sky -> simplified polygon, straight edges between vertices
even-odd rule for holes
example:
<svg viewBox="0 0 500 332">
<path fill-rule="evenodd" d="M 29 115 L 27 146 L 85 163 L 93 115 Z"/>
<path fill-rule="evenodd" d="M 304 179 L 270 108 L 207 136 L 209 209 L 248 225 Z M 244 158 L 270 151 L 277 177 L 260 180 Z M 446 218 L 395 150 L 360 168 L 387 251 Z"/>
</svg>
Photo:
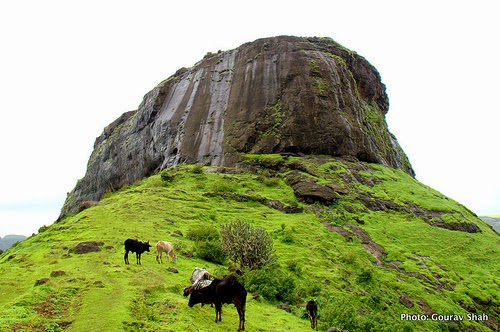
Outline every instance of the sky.
<svg viewBox="0 0 500 332">
<path fill-rule="evenodd" d="M 0 145 L 2 156 L 0 164 L 0 237 L 10 234 L 30 235 L 56 220 L 67 194 L 84 175 L 94 142 L 106 126 L 126 111 L 136 110 L 145 94 L 181 67 L 191 67 L 208 52 L 232 49 L 259 38 L 281 35 L 329 37 L 366 58 L 380 73 L 390 99 L 390 109 L 386 117 L 389 129 L 396 137 L 412 163 L 418 180 L 468 207 L 479 215 L 500 214 L 499 138 L 498 125 L 499 112 L 500 46 L 498 39 L 500 28 L 495 1 L 480 0 L 470 1 L 372 1 L 255 1 L 241 3 L 230 1 L 89 0 L 85 1 L 20 0 L 0 2 Z"/>
</svg>

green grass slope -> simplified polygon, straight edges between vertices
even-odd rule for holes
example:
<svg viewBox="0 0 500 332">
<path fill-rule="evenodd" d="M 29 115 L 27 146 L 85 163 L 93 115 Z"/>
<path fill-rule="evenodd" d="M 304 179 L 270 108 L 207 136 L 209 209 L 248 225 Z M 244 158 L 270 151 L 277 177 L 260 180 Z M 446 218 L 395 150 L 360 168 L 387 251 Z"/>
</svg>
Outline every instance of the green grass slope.
<svg viewBox="0 0 500 332">
<path fill-rule="evenodd" d="M 224 305 L 222 322 L 214 323 L 215 311 L 208 305 L 189 308 L 182 292 L 194 267 L 205 267 L 215 274 L 225 275 L 229 263 L 218 265 L 191 255 L 197 245 L 185 235 L 195 227 L 208 225 L 219 226 L 235 220 L 243 220 L 266 229 L 273 237 L 278 265 L 291 289 L 289 297 L 291 312 L 278 309 L 279 300 L 254 299 L 249 291 L 246 310 L 246 331 L 310 331 L 304 308 L 306 300 L 316 299 L 319 306 L 319 328 L 325 330 L 332 326 L 352 331 L 486 331 L 497 329 L 500 316 L 500 237 L 485 223 L 463 206 L 401 172 L 378 165 L 320 157 L 248 156 L 244 167 L 236 169 L 203 169 L 198 165 L 178 166 L 105 196 L 99 203 L 60 221 L 13 247 L 0 256 L 0 331 L 229 331 L 237 329 L 238 317 L 233 305 Z M 135 255 L 131 254 L 129 266 L 123 263 L 123 241 L 134 237 L 151 242 L 166 240 L 174 243 L 178 257 L 175 267 L 179 273 L 168 271 L 174 263 L 157 264 L 153 251 L 142 255 L 142 265 L 135 265 Z M 298 181 L 310 181 L 336 189 L 336 198 L 333 203 L 301 202 L 296 198 L 292 185 Z M 99 241 L 99 251 L 78 254 L 75 250 L 78 244 L 87 241 Z M 401 319 L 405 313 L 421 320 Z M 478 225 L 480 232 L 465 232 L 474 228 L 470 225 Z"/>
</svg>

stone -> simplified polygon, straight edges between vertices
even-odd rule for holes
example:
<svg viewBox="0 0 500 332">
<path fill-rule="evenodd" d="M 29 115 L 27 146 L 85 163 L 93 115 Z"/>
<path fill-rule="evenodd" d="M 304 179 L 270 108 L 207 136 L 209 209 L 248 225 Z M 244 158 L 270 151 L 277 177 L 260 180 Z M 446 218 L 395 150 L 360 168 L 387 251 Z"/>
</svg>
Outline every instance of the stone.
<svg viewBox="0 0 500 332">
<path fill-rule="evenodd" d="M 87 242 L 82 242 L 77 245 L 72 251 L 77 254 L 82 254 L 92 252 L 96 252 L 101 251 L 100 247 L 105 243 L 102 242 L 91 241 Z"/>
<path fill-rule="evenodd" d="M 99 201 L 103 194 L 120 188 L 180 163 L 198 163 L 215 167 L 235 165 L 242 161 L 241 153 L 321 154 L 380 164 L 402 170 L 413 176 L 414 172 L 406 156 L 394 136 L 388 130 L 385 118 L 389 105 L 385 87 L 377 70 L 360 55 L 345 48 L 329 38 L 304 38 L 289 36 L 281 36 L 256 40 L 229 51 L 208 54 L 191 68 L 183 68 L 159 84 L 146 95 L 137 110 L 127 112 L 107 126 L 96 140 L 84 176 L 70 193 L 62 209 L 60 217 L 77 212 L 82 203 Z"/>
<path fill-rule="evenodd" d="M 66 275 L 66 272 L 61 270 L 56 270 L 51 272 L 50 277 L 57 277 Z"/>
<path fill-rule="evenodd" d="M 298 199 L 308 203 L 320 202 L 326 204 L 332 203 L 335 199 L 335 192 L 332 188 L 312 182 L 303 181 L 305 182 L 299 182 L 292 186 L 295 195 Z"/>
<path fill-rule="evenodd" d="M 41 279 L 40 279 L 35 282 L 35 286 L 38 286 L 46 284 L 51 280 L 48 278 L 43 278 Z"/>
<path fill-rule="evenodd" d="M 291 312 L 291 309 L 289 304 L 287 303 L 282 303 L 277 305 L 277 308 L 283 310 L 287 312 Z"/>
<path fill-rule="evenodd" d="M 166 270 L 172 273 L 179 273 L 178 269 L 174 267 L 170 267 Z"/>
<path fill-rule="evenodd" d="M 404 306 L 408 308 L 412 308 L 414 305 L 413 301 L 405 294 L 402 294 L 400 297 L 399 302 L 404 305 Z"/>
</svg>

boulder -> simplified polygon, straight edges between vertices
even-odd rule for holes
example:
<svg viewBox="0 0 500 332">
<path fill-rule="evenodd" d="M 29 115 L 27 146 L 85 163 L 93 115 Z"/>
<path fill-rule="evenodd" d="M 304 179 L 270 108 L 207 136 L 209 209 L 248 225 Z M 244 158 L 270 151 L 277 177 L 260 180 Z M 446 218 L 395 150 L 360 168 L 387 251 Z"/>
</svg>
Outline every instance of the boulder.
<svg viewBox="0 0 500 332">
<path fill-rule="evenodd" d="M 298 199 L 307 203 L 311 203 L 318 202 L 326 204 L 332 203 L 335 199 L 335 192 L 332 188 L 312 182 L 302 181 L 304 182 L 299 182 L 293 185 L 294 194 Z"/>
<path fill-rule="evenodd" d="M 169 167 L 182 163 L 199 163 L 215 167 L 235 165 L 242 161 L 241 153 L 281 153 L 287 155 L 320 154 L 350 158 L 361 161 L 381 164 L 402 170 L 414 176 L 413 169 L 395 137 L 388 130 L 385 118 L 390 104 L 378 71 L 365 59 L 329 38 L 307 38 L 281 36 L 260 39 L 231 50 L 214 54 L 210 53 L 191 68 L 183 68 L 159 84 L 145 96 L 138 110 L 127 112 L 107 126 L 96 140 L 88 164 L 86 173 L 67 198 L 60 217 L 77 212 L 84 202 L 98 202 L 104 193 L 129 185 Z M 269 161 L 276 163 L 265 167 L 280 169 L 280 161 Z"/>
<path fill-rule="evenodd" d="M 90 241 L 88 242 L 82 242 L 78 244 L 77 245 L 72 251 L 77 254 L 82 254 L 92 252 L 96 252 L 101 251 L 100 245 L 101 246 L 105 244 L 102 242 Z"/>
</svg>

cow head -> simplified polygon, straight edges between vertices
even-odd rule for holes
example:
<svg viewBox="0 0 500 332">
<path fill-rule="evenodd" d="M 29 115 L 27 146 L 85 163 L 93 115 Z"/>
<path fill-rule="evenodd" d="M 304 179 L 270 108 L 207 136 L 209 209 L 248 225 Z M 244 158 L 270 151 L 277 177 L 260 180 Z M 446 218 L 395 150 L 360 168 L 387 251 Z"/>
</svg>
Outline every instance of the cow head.
<svg viewBox="0 0 500 332">
<path fill-rule="evenodd" d="M 197 291 L 190 292 L 190 296 L 188 304 L 189 307 L 193 307 L 195 305 L 199 303 L 204 303 L 203 298 L 204 298 L 200 291 L 196 290 Z"/>
</svg>

